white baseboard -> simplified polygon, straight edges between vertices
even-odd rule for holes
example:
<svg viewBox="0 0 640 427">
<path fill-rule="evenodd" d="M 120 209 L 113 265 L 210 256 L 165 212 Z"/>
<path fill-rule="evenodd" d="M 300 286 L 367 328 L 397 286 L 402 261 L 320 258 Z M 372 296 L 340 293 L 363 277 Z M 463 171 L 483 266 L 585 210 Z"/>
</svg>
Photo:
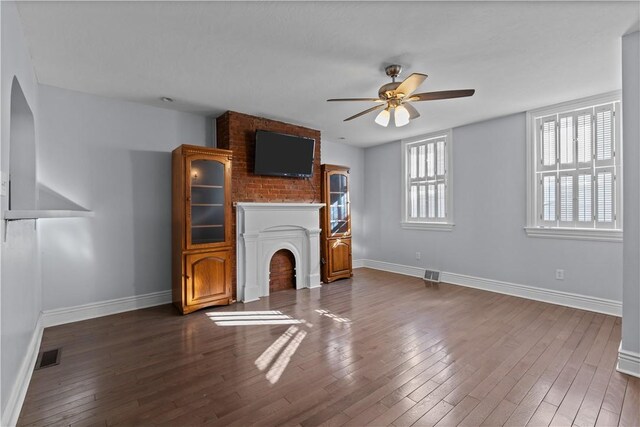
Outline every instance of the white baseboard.
<svg viewBox="0 0 640 427">
<path fill-rule="evenodd" d="M 505 282 L 452 273 L 444 272 L 441 277 L 441 281 L 458 285 L 486 290 L 525 298 L 540 301 L 586 310 L 621 317 L 622 311 L 622 306 L 621 302 L 617 301 L 571 293 Z"/>
<path fill-rule="evenodd" d="M 365 267 L 383 271 L 392 272 L 396 273 L 410 276 L 415 277 L 423 277 L 425 269 L 417 267 L 403 265 L 380 261 L 365 259 L 359 260 L 364 264 L 361 266 Z"/>
<path fill-rule="evenodd" d="M 360 268 L 364 267 L 364 260 L 360 259 L 358 259 L 352 261 L 352 267 L 353 269 Z"/>
<path fill-rule="evenodd" d="M 39 316 L 24 358 L 17 375 L 13 386 L 11 389 L 5 410 L 2 414 L 2 418 L 0 421 L 0 425 L 5 426 L 16 426 L 28 388 L 30 382 L 40 346 L 43 332 L 43 327 L 42 316 Z"/>
<path fill-rule="evenodd" d="M 619 348 L 618 357 L 617 367 L 616 368 L 619 372 L 637 377 L 640 377 L 640 353 L 635 352 L 626 350 Z"/>
<path fill-rule="evenodd" d="M 442 271 L 440 279 L 443 282 L 505 294 L 529 299 L 576 308 L 620 317 L 622 313 L 622 303 L 618 301 L 559 291 L 477 277 Z M 424 277 L 424 268 L 416 267 L 366 259 L 361 261 L 364 267 L 397 273 L 414 277 Z"/>
<path fill-rule="evenodd" d="M 42 318 L 44 327 L 54 326 L 123 312 L 165 304 L 172 302 L 172 294 L 170 290 L 140 295 L 86 304 L 78 306 L 43 311 Z"/>
</svg>

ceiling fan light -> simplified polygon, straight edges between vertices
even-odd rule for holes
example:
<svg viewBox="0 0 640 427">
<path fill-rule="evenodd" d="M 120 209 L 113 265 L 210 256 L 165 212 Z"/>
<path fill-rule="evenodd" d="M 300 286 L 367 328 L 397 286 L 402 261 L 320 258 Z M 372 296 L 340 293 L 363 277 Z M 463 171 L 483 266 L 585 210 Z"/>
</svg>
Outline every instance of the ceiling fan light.
<svg viewBox="0 0 640 427">
<path fill-rule="evenodd" d="M 375 120 L 376 123 L 384 127 L 387 127 L 389 123 L 390 119 L 390 114 L 389 109 L 383 109 L 377 116 Z"/>
<path fill-rule="evenodd" d="M 409 111 L 402 105 L 399 105 L 399 106 L 395 108 L 394 117 L 396 127 L 401 127 L 406 125 L 409 123 L 410 117 Z"/>
</svg>

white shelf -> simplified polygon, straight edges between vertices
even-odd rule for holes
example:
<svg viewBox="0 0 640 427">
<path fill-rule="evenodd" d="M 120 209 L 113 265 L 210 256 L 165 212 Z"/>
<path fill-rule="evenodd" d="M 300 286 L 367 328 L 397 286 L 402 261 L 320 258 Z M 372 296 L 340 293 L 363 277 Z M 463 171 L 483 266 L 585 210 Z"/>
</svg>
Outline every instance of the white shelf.
<svg viewBox="0 0 640 427">
<path fill-rule="evenodd" d="M 94 212 L 85 210 L 8 210 L 4 212 L 4 220 L 12 220 L 35 219 L 58 218 L 90 217 L 94 217 Z"/>
</svg>

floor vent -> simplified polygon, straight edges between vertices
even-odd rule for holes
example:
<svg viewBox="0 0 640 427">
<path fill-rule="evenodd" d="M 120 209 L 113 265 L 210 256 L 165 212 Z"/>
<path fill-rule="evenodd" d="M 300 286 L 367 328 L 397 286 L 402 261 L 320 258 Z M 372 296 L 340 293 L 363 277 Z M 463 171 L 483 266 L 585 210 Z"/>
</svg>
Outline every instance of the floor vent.
<svg viewBox="0 0 640 427">
<path fill-rule="evenodd" d="M 439 283 L 440 281 L 440 273 L 439 271 L 431 270 L 425 270 L 424 279 L 425 282 L 435 283 Z"/>
<path fill-rule="evenodd" d="M 57 348 L 59 349 L 55 349 L 42 352 L 39 353 L 36 363 L 35 370 L 37 370 L 48 367 L 58 365 L 60 362 L 61 348 Z"/>
</svg>

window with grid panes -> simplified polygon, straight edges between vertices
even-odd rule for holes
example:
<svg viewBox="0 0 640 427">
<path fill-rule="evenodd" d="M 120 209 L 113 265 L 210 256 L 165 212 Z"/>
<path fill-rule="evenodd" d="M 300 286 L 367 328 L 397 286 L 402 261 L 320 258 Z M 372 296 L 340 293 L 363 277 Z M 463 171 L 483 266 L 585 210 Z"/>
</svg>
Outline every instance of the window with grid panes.
<svg viewBox="0 0 640 427">
<path fill-rule="evenodd" d="M 452 218 L 451 211 L 452 206 L 449 184 L 451 131 L 446 131 L 417 138 L 407 141 L 403 141 L 403 173 L 404 177 L 403 226 L 410 228 L 433 228 L 421 226 L 431 224 L 436 228 L 449 226 Z"/>
<path fill-rule="evenodd" d="M 622 229 L 621 206 L 621 144 L 619 120 L 621 116 L 619 97 L 612 94 L 569 104 L 529 113 L 529 144 L 534 144 L 528 151 L 536 154 L 531 159 L 532 183 L 530 187 L 529 204 L 534 197 L 529 227 L 582 230 L 618 230 Z"/>
</svg>

